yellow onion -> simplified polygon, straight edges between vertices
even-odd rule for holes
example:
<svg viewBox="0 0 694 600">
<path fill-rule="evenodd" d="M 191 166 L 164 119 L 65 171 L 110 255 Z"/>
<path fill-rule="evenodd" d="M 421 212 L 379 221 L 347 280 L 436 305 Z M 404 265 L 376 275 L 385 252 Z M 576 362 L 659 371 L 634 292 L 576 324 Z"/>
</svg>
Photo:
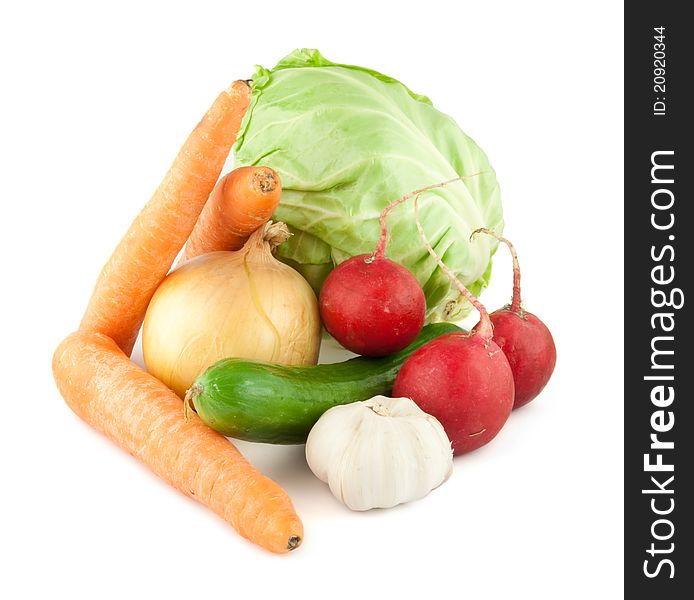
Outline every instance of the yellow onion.
<svg viewBox="0 0 694 600">
<path fill-rule="evenodd" d="M 321 336 L 321 326 L 316 296 L 307 281 L 293 269 L 274 258 L 271 250 L 290 236 L 286 224 L 270 222 L 255 232 L 241 250 L 233 252 L 221 251 L 203 255 L 186 262 L 167 276 L 156 292 L 147 310 L 143 330 L 143 355 L 148 371 L 182 397 L 203 370 L 220 359 L 234 357 L 291 365 L 316 364 Z"/>
</svg>

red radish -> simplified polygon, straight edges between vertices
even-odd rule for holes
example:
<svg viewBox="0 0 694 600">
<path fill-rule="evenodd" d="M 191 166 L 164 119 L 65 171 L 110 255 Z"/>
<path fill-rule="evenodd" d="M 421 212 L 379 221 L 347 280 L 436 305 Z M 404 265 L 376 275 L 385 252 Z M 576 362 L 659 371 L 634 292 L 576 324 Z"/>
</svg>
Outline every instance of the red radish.
<svg viewBox="0 0 694 600">
<path fill-rule="evenodd" d="M 460 454 L 477 449 L 492 440 L 500 430 L 511 413 L 514 397 L 513 375 L 508 361 L 498 345 L 492 339 L 493 327 L 486 309 L 453 274 L 436 254 L 426 237 L 419 219 L 416 197 L 415 210 L 418 232 L 430 254 L 468 300 L 480 313 L 479 325 L 470 333 L 456 332 L 443 335 L 417 350 L 402 366 L 394 382 L 393 397 L 410 397 L 425 411 L 440 421 L 452 443 L 454 454 Z"/>
<path fill-rule="evenodd" d="M 490 235 L 508 246 L 513 260 L 513 294 L 511 304 L 491 313 L 490 318 L 494 327 L 493 339 L 506 355 L 512 369 L 515 387 L 514 409 L 527 404 L 539 394 L 550 379 L 556 363 L 556 348 L 550 331 L 539 318 L 521 307 L 520 282 L 520 270 L 517 254 L 513 245 L 505 238 L 486 228 L 481 228 L 472 233 L 472 237 L 480 232 Z"/>
<path fill-rule="evenodd" d="M 404 348 L 416 338 L 424 324 L 426 303 L 423 291 L 416 278 L 404 267 L 384 257 L 382 252 L 374 255 L 365 254 L 352 257 L 335 268 L 326 279 L 321 290 L 319 300 L 321 318 L 328 332 L 344 347 L 358 354 L 375 357 L 388 355 Z"/>
<path fill-rule="evenodd" d="M 424 325 L 426 306 L 426 301 L 423 290 L 412 273 L 404 267 L 384 257 L 387 238 L 386 218 L 389 212 L 396 206 L 419 193 L 446 185 L 465 178 L 459 177 L 448 181 L 427 186 L 409 193 L 389 204 L 382 212 L 379 219 L 381 234 L 375 251 L 371 254 L 357 255 L 343 262 L 330 273 L 323 284 L 319 297 L 320 316 L 326 329 L 342 346 L 358 354 L 375 357 L 388 355 L 404 348 L 416 338 Z"/>
</svg>

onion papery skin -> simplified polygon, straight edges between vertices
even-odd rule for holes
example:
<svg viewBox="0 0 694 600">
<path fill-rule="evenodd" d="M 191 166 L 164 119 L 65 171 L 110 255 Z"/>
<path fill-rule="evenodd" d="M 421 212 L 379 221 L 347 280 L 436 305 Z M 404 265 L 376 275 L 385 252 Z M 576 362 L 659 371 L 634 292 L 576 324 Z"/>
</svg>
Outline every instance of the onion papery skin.
<svg viewBox="0 0 694 600">
<path fill-rule="evenodd" d="M 316 296 L 309 284 L 292 268 L 276 260 L 271 252 L 270 244 L 255 233 L 244 247 L 236 252 L 219 251 L 197 257 L 185 263 L 168 275 L 155 294 L 148 309 L 143 326 L 143 354 L 147 370 L 182 397 L 198 376 L 209 366 L 221 359 L 233 357 L 290 365 L 311 365 L 317 362 L 321 337 L 321 326 Z"/>
</svg>

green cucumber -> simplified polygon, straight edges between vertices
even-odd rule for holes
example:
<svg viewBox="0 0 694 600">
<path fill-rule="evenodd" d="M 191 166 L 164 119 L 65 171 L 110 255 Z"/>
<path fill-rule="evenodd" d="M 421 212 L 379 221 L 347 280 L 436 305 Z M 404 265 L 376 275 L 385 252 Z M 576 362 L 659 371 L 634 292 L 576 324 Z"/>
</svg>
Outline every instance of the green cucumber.
<svg viewBox="0 0 694 600">
<path fill-rule="evenodd" d="M 445 333 L 462 330 L 451 323 L 435 323 L 424 327 L 415 341 L 401 351 L 384 358 L 357 357 L 341 363 L 310 366 L 286 366 L 234 358 L 220 360 L 199 376 L 186 395 L 187 407 L 191 403 L 202 420 L 209 426 L 227 436 L 250 441 L 283 444 L 304 443 L 310 430 L 324 412 L 334 406 L 368 399 L 376 395 L 390 393 L 399 369 L 409 356 L 426 343 Z"/>
</svg>

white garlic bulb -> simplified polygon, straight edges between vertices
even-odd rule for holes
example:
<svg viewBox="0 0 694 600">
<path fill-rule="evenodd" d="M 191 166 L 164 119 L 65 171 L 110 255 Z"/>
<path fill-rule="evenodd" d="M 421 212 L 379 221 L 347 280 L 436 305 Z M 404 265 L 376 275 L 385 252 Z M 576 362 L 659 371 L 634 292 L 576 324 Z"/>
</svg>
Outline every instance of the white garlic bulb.
<svg viewBox="0 0 694 600">
<path fill-rule="evenodd" d="M 351 509 L 361 511 L 373 508 L 386 508 L 423 497 L 446 480 L 452 472 L 452 445 L 438 420 L 424 412 L 410 399 L 376 396 L 368 400 L 334 407 L 325 412 L 311 430 L 306 443 L 306 456 L 309 467 L 318 478 L 328 484 L 333 495 Z"/>
</svg>

